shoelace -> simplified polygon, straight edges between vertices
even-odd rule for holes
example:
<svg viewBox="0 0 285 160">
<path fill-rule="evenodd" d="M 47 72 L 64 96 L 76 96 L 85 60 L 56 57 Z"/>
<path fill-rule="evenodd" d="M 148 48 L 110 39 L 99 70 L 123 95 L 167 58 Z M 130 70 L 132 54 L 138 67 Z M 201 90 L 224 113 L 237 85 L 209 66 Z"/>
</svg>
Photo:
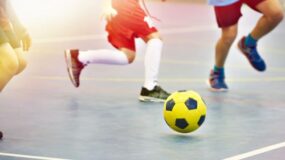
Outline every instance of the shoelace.
<svg viewBox="0 0 285 160">
<path fill-rule="evenodd" d="M 225 76 L 223 75 L 218 74 L 220 73 L 214 72 L 216 73 L 212 74 L 210 79 L 211 83 L 212 83 L 216 86 L 219 86 L 223 88 L 227 88 L 226 83 L 225 85 L 224 80 Z"/>
<path fill-rule="evenodd" d="M 223 80 L 225 78 L 224 74 L 221 74 L 217 72 L 213 72 L 215 73 L 211 74 L 211 79 L 214 80 L 214 79 Z"/>
<path fill-rule="evenodd" d="M 156 85 L 155 90 L 160 92 L 161 94 L 168 95 L 168 93 L 159 86 L 157 86 Z"/>
<path fill-rule="evenodd" d="M 250 59 L 254 61 L 260 61 L 261 59 L 262 58 L 258 55 L 257 51 L 256 46 L 252 47 L 248 47 L 249 49 L 249 54 L 248 54 Z"/>
</svg>

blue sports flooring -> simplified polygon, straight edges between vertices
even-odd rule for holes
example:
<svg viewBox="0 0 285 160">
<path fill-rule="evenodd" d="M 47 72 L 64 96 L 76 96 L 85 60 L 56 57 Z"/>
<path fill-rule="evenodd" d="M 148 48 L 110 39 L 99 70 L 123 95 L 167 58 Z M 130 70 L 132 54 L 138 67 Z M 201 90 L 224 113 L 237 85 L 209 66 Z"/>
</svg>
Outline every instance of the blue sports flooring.
<svg viewBox="0 0 285 160">
<path fill-rule="evenodd" d="M 94 20 L 86 20 L 86 16 L 92 17 L 91 11 L 81 13 L 77 15 L 76 20 L 54 21 L 55 25 L 49 26 L 49 30 L 45 30 L 46 21 L 39 19 L 38 25 L 30 25 L 31 31 L 34 38 L 33 48 L 28 55 L 29 65 L 26 71 L 21 75 L 14 78 L 0 95 L 0 129 L 5 133 L 4 138 L 0 143 L 0 160 L 35 159 L 55 159 L 94 160 L 177 160 L 219 160 L 242 154 L 276 144 L 285 143 L 285 130 L 284 126 L 285 116 L 285 60 L 285 21 L 270 34 L 260 41 L 259 49 L 268 66 L 266 72 L 258 73 L 250 66 L 245 58 L 236 48 L 236 41 L 230 52 L 226 66 L 226 76 L 230 91 L 225 93 L 214 93 L 209 91 L 205 82 L 213 65 L 214 59 L 214 47 L 220 33 L 215 23 L 213 9 L 207 5 L 186 3 L 148 3 L 149 9 L 153 15 L 160 18 L 162 22 L 156 22 L 165 41 L 160 73 L 160 85 L 171 92 L 182 89 L 198 91 L 205 100 L 208 108 L 206 121 L 200 129 L 190 134 L 183 135 L 174 132 L 164 122 L 162 113 L 163 103 L 140 103 L 137 98 L 143 82 L 144 73 L 143 60 L 144 44 L 138 40 L 138 54 L 134 63 L 126 66 L 90 65 L 84 70 L 80 88 L 74 89 L 67 76 L 63 53 L 63 49 L 75 47 L 83 49 L 112 48 L 101 35 L 104 34 L 103 24 L 99 22 L 97 13 L 94 13 Z M 244 16 L 240 22 L 239 38 L 243 35 L 247 34 L 254 25 L 260 15 L 245 6 L 243 10 Z M 284 160 L 285 150 L 284 146 L 277 149 L 239 159 L 262 160 Z M 8 153 L 13 155 L 4 155 Z"/>
</svg>

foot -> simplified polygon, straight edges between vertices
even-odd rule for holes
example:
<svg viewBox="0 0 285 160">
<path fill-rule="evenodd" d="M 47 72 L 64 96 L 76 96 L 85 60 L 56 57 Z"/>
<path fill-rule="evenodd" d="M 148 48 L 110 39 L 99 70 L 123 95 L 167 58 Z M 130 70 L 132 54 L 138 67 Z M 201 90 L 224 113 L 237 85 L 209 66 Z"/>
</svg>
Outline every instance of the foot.
<svg viewBox="0 0 285 160">
<path fill-rule="evenodd" d="M 0 141 L 3 137 L 3 134 L 0 130 Z"/>
<path fill-rule="evenodd" d="M 264 61 L 259 54 L 256 47 L 258 46 L 246 46 L 245 43 L 245 37 L 244 37 L 239 41 L 238 46 L 239 50 L 245 55 L 250 63 L 253 67 L 254 68 L 258 71 L 265 71 L 266 67 L 266 65 Z"/>
<path fill-rule="evenodd" d="M 67 66 L 67 70 L 69 75 L 69 77 L 71 81 L 75 87 L 79 87 L 80 83 L 80 76 L 81 72 L 84 67 L 84 64 L 80 62 L 78 58 L 79 52 L 79 50 L 66 50 L 65 53 L 65 58 Z"/>
<path fill-rule="evenodd" d="M 139 98 L 140 101 L 147 102 L 163 102 L 167 99 L 170 94 L 164 90 L 159 86 L 155 86 L 153 90 L 149 90 L 144 87 L 142 88 Z"/>
<path fill-rule="evenodd" d="M 219 92 L 223 92 L 228 90 L 227 84 L 225 82 L 225 78 L 224 73 L 218 72 L 214 72 L 212 69 L 211 71 L 209 80 L 210 90 L 212 91 Z"/>
</svg>

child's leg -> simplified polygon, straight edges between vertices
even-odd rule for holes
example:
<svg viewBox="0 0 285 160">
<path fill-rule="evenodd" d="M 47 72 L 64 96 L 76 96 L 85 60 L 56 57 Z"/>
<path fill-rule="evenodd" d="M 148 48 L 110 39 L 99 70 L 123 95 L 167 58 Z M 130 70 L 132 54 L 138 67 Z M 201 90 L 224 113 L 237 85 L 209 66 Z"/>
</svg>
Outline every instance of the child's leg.
<svg viewBox="0 0 285 160">
<path fill-rule="evenodd" d="M 216 91 L 226 91 L 228 88 L 225 82 L 224 66 L 226 61 L 227 56 L 232 45 L 237 35 L 238 29 L 238 25 L 237 25 L 240 18 L 242 16 L 241 11 L 242 1 L 238 1 L 238 2 L 225 6 L 214 6 L 216 18 L 219 28 L 221 28 L 221 36 L 217 42 L 216 44 L 215 51 L 215 64 L 212 70 L 211 71 L 209 80 L 210 88 L 211 90 Z"/>
<path fill-rule="evenodd" d="M 133 62 L 135 54 L 134 51 L 124 48 L 118 50 L 99 49 L 97 50 L 79 51 L 79 55 L 78 57 L 79 61 L 85 65 L 92 64 L 104 64 L 123 65 L 128 64 L 132 62 Z"/>
<path fill-rule="evenodd" d="M 257 49 L 257 41 L 264 36 L 274 29 L 281 21 L 283 18 L 283 13 L 282 8 L 279 1 L 277 0 L 259 0 L 251 1 L 253 0 L 248 0 L 244 2 L 253 9 L 263 13 L 263 16 L 261 17 L 251 33 L 246 37 L 244 37 L 239 41 L 238 46 L 239 48 L 242 52 L 247 58 L 251 65 L 258 71 L 265 71 L 266 69 L 266 64 L 265 62 L 260 55 Z"/>
<path fill-rule="evenodd" d="M 19 64 L 17 56 L 14 50 L 9 43 L 5 43 L 0 45 L 0 93 L 6 85 L 12 78 L 16 73 L 17 73 Z"/>
<path fill-rule="evenodd" d="M 221 28 L 222 30 L 222 34 L 216 45 L 215 56 L 215 65 L 213 69 L 210 74 L 209 83 L 212 91 L 226 91 L 228 88 L 224 80 L 225 79 L 224 68 L 225 62 L 231 46 L 235 39 L 237 35 L 237 24 L 230 26 Z"/>
<path fill-rule="evenodd" d="M 147 44 L 147 46 L 145 56 L 145 78 L 144 87 L 148 89 L 148 90 L 152 90 L 158 83 L 158 76 L 159 72 L 160 62 L 162 51 L 163 43 L 161 39 L 160 34 L 157 32 L 151 34 L 146 37 L 145 41 Z"/>
<path fill-rule="evenodd" d="M 121 65 L 125 65 L 130 63 L 134 61 L 135 55 L 135 44 L 134 37 L 129 38 L 113 32 L 109 30 L 109 37 L 108 35 L 109 42 L 118 50 L 102 49 L 86 51 L 74 50 L 69 50 L 65 51 L 65 57 L 67 65 L 69 76 L 71 80 L 75 87 L 79 87 L 80 83 L 80 76 L 81 72 L 84 67 L 85 66 L 89 64 L 104 64 Z"/>
<path fill-rule="evenodd" d="M 115 31 L 111 30 L 110 32 L 109 30 L 108 41 L 118 50 L 105 49 L 101 49 L 85 51 L 79 51 L 79 53 L 78 60 L 85 65 L 90 64 L 104 64 L 121 65 L 125 65 L 133 62 L 135 58 L 135 37 L 127 37 L 117 33 Z"/>
<path fill-rule="evenodd" d="M 258 22 L 251 33 L 251 36 L 256 40 L 260 39 L 262 37 L 271 31 L 280 23 L 284 16 L 283 12 L 282 7 L 279 0 L 264 0 L 264 1 L 260 3 L 255 7 L 256 6 L 251 6 L 255 9 L 256 9 L 262 13 L 263 15 L 259 20 Z"/>
<path fill-rule="evenodd" d="M 135 52 L 129 49 L 123 48 L 119 49 L 121 50 L 114 50 L 102 49 L 86 51 L 81 51 L 77 49 L 73 50 L 66 50 L 65 53 L 65 58 L 67 66 L 68 73 L 71 81 L 75 87 L 79 87 L 80 83 L 80 76 L 83 69 L 86 65 L 91 64 L 102 64 L 121 65 L 125 65 L 130 63 L 134 60 Z"/>
<path fill-rule="evenodd" d="M 159 72 L 160 62 L 162 51 L 163 43 L 158 32 L 154 32 L 143 38 L 147 44 L 147 46 L 145 56 L 145 79 L 144 86 L 141 91 L 139 98 L 142 101 L 146 101 L 163 102 L 170 94 L 168 93 L 158 85 L 158 76 Z"/>
<path fill-rule="evenodd" d="M 216 45 L 215 54 L 215 66 L 218 68 L 223 68 L 228 54 L 231 46 L 235 39 L 237 35 L 238 27 L 237 29 L 237 24 L 227 27 L 221 28 L 222 30 L 222 34 Z"/>
</svg>

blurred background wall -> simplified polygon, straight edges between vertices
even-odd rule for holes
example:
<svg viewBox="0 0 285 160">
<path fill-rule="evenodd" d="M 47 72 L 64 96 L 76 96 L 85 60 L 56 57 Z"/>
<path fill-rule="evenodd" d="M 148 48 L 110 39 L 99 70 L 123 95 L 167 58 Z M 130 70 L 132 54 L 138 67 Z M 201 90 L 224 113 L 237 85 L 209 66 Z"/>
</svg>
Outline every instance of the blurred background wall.
<svg viewBox="0 0 285 160">
<path fill-rule="evenodd" d="M 104 28 L 105 22 L 100 19 L 101 4 L 103 0 L 11 0 L 18 15 L 33 35 L 34 39 L 39 39 L 53 37 L 61 37 L 68 36 L 76 34 L 79 35 L 100 34 L 104 33 Z M 162 0 L 145 0 L 148 7 L 150 11 L 156 15 L 162 15 L 166 14 L 167 7 L 175 5 L 179 6 L 183 5 L 185 10 L 192 8 L 189 6 L 198 5 L 205 5 L 207 9 L 212 10 L 212 8 L 207 5 L 207 0 L 166 0 L 166 2 L 159 2 Z M 199 14 L 203 14 L 205 13 L 196 7 L 195 11 Z M 285 0 L 281 0 L 284 6 Z M 180 11 L 182 16 L 183 12 L 184 11 Z"/>
</svg>

